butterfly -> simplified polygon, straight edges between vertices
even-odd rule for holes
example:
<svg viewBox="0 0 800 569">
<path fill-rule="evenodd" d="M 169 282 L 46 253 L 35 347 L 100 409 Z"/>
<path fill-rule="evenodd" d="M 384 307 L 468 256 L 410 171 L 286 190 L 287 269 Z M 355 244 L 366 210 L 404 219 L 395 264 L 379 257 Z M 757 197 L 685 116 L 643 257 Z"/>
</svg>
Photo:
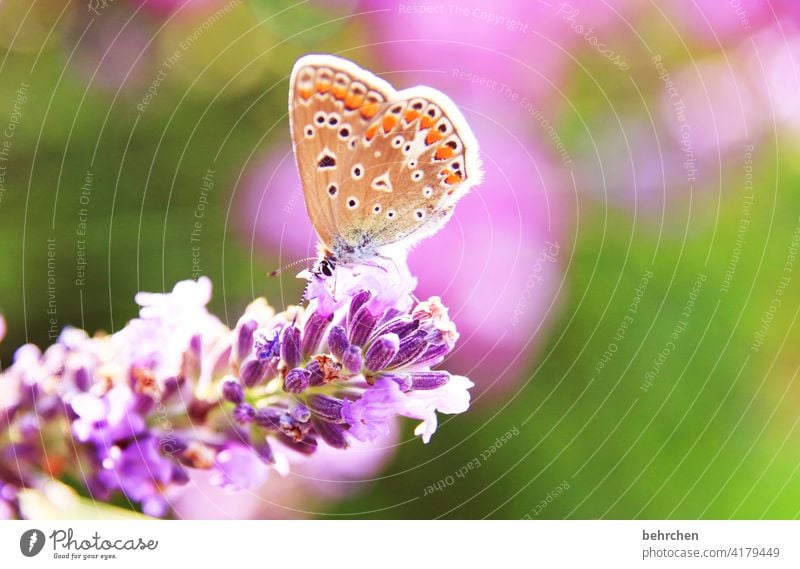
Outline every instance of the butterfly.
<svg viewBox="0 0 800 569">
<path fill-rule="evenodd" d="M 388 83 L 350 61 L 331 55 L 306 55 L 297 61 L 291 74 L 289 100 L 290 127 L 296 163 L 301 180 L 308 214 L 320 241 L 320 258 L 312 271 L 317 277 L 332 276 L 337 265 L 368 264 L 391 247 L 408 248 L 438 231 L 452 216 L 455 204 L 482 178 L 477 142 L 461 112 L 446 95 L 430 87 L 420 86 L 397 91 Z"/>
</svg>

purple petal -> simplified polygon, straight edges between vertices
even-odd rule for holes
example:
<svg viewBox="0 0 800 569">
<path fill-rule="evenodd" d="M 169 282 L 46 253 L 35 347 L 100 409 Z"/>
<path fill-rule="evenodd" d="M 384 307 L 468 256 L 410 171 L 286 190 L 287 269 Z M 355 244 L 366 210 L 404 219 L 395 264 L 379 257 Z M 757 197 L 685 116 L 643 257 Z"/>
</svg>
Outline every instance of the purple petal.
<svg viewBox="0 0 800 569">
<path fill-rule="evenodd" d="M 308 357 L 316 353 L 318 349 L 323 336 L 326 329 L 332 320 L 334 314 L 322 315 L 316 310 L 309 318 L 305 325 L 303 333 L 301 348 L 303 356 Z"/>
<path fill-rule="evenodd" d="M 350 343 L 359 346 L 364 345 L 374 329 L 378 319 L 371 313 L 367 307 L 362 307 L 351 320 L 349 328 L 349 339 Z"/>
<path fill-rule="evenodd" d="M 443 371 L 429 371 L 425 372 L 412 372 L 409 374 L 412 384 L 412 390 L 425 390 L 436 389 L 446 384 L 450 378 L 450 373 Z"/>
<path fill-rule="evenodd" d="M 371 290 L 361 290 L 353 296 L 351 300 L 347 320 L 350 324 L 357 313 L 365 303 L 369 301 L 372 296 Z"/>
<path fill-rule="evenodd" d="M 410 363 L 422 355 L 428 347 L 428 343 L 424 339 L 425 333 L 417 332 L 402 340 L 397 354 L 387 367 L 392 368 L 400 368 Z"/>
<path fill-rule="evenodd" d="M 223 396 L 226 400 L 235 404 L 241 404 L 244 400 L 244 391 L 240 383 L 234 380 L 226 380 L 223 384 L 222 390 Z"/>
<path fill-rule="evenodd" d="M 216 474 L 212 479 L 213 483 L 223 488 L 234 490 L 242 490 L 259 487 L 266 480 L 268 469 L 259 456 L 249 448 L 238 444 L 232 444 L 217 454 L 215 461 Z"/>
<path fill-rule="evenodd" d="M 281 344 L 281 357 L 288 368 L 296 368 L 301 363 L 300 336 L 300 332 L 298 328 L 294 326 L 287 326 L 284 331 Z"/>
<path fill-rule="evenodd" d="M 299 393 L 305 390 L 309 385 L 311 374 L 308 370 L 300 368 L 295 368 L 290 370 L 284 380 L 283 386 L 284 390 L 290 393 Z"/>
<path fill-rule="evenodd" d="M 266 407 L 268 408 L 257 409 L 254 419 L 255 423 L 262 427 L 270 429 L 278 429 L 280 424 L 280 418 L 284 412 L 274 408 Z"/>
<path fill-rule="evenodd" d="M 270 368 L 269 362 L 256 358 L 252 358 L 245 361 L 241 368 L 240 375 L 243 383 L 248 387 L 253 387 L 265 379 Z"/>
<path fill-rule="evenodd" d="M 422 367 L 434 365 L 439 362 L 450 352 L 450 348 L 444 344 L 430 346 L 422 355 L 412 362 L 415 367 Z"/>
<path fill-rule="evenodd" d="M 366 442 L 374 439 L 389 432 L 389 420 L 398 415 L 404 410 L 405 397 L 397 383 L 389 379 L 381 378 L 374 385 L 365 391 L 361 398 L 355 401 L 345 400 L 342 409 L 343 418 L 350 427 L 348 432 L 358 440 Z"/>
<path fill-rule="evenodd" d="M 346 449 L 349 445 L 345 435 L 345 432 L 342 426 L 321 420 L 314 420 L 314 426 L 316 431 L 325 443 L 334 448 L 341 449 Z"/>
<path fill-rule="evenodd" d="M 341 361 L 343 355 L 349 344 L 345 330 L 342 326 L 337 325 L 331 328 L 328 338 L 328 344 L 330 351 L 335 357 Z"/>
<path fill-rule="evenodd" d="M 384 369 L 397 354 L 399 349 L 400 341 L 397 334 L 391 333 L 382 336 L 375 340 L 369 348 L 365 356 L 365 365 L 368 371 L 375 372 Z"/>
<path fill-rule="evenodd" d="M 343 422 L 342 413 L 343 400 L 325 395 L 312 395 L 308 400 L 309 407 L 312 412 L 330 422 Z"/>
<path fill-rule="evenodd" d="M 253 421 L 255 417 L 255 409 L 250 405 L 242 403 L 236 406 L 233 411 L 233 416 L 235 421 L 240 424 L 243 425 L 247 424 Z"/>
<path fill-rule="evenodd" d="M 237 344 L 237 358 L 240 362 L 252 352 L 254 333 L 258 326 L 258 323 L 254 320 L 250 320 L 241 324 L 239 328 Z"/>
<path fill-rule="evenodd" d="M 385 334 L 393 333 L 398 335 L 402 339 L 419 327 L 419 321 L 408 317 L 404 317 L 402 318 L 394 318 L 383 325 L 375 332 L 375 336 L 381 336 Z"/>
<path fill-rule="evenodd" d="M 350 373 L 360 373 L 363 365 L 363 360 L 361 354 L 361 350 L 355 344 L 348 347 L 343 356 L 343 365 Z"/>
</svg>

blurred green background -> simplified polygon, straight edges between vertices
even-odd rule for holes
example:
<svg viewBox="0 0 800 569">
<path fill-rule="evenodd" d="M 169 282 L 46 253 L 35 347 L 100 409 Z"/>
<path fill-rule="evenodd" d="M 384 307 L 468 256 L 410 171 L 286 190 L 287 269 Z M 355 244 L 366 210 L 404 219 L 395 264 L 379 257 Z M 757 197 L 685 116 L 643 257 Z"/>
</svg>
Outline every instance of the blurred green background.
<svg viewBox="0 0 800 569">
<path fill-rule="evenodd" d="M 550 132 L 529 112 L 509 108 L 509 99 L 467 83 L 449 91 L 454 99 L 529 134 L 560 174 L 561 261 L 536 349 L 519 348 L 521 369 L 505 374 L 509 356 L 492 360 L 504 389 L 478 397 L 473 409 L 444 423 L 429 445 L 409 440 L 411 427 L 378 480 L 360 483 L 345 497 L 313 504 L 318 516 L 417 518 L 795 518 L 800 514 L 798 344 L 800 209 L 800 119 L 798 10 L 791 3 L 743 2 L 747 25 L 732 5 L 708 1 L 691 10 L 680 0 L 659 6 L 635 2 L 544 4 L 465 2 L 468 16 L 443 3 L 441 13 L 407 14 L 408 6 L 391 2 L 294 2 L 275 0 L 236 2 L 185 49 L 181 46 L 224 2 L 108 2 L 105 8 L 94 2 L 4 0 L 0 6 L 0 125 L 8 153 L 0 162 L 0 308 L 10 327 L 0 357 L 6 363 L 23 343 L 50 344 L 52 326 L 78 325 L 89 330 L 117 330 L 137 313 L 133 297 L 138 290 L 169 290 L 177 280 L 196 277 L 191 236 L 209 169 L 214 178 L 202 216 L 200 268 L 216 285 L 211 310 L 232 326 L 250 299 L 264 294 L 276 307 L 296 302 L 302 287 L 291 279 L 269 280 L 265 274 L 293 255 L 254 234 L 241 215 L 248 171 L 288 144 L 286 97 L 290 67 L 299 55 L 312 52 L 340 53 L 407 85 L 452 69 L 451 55 L 461 68 L 509 83 L 546 111 L 572 161 L 560 160 Z M 660 56 L 686 103 L 698 176 L 688 174 L 665 79 L 653 63 Z M 503 51 L 509 72 L 469 55 L 471 49 Z M 624 71 L 597 47 L 598 39 L 627 63 Z M 487 450 L 508 431 L 519 432 L 488 455 Z M 512 20 L 528 27 L 523 40 L 513 35 Z M 84 282 L 77 284 L 79 256 L 86 259 Z M 54 265 L 48 263 L 48 238 L 54 240 Z M 162 71 L 163 77 L 151 99 L 146 95 Z M 471 274 L 452 275 L 469 287 Z M 481 467 L 456 473 L 477 459 Z"/>
</svg>

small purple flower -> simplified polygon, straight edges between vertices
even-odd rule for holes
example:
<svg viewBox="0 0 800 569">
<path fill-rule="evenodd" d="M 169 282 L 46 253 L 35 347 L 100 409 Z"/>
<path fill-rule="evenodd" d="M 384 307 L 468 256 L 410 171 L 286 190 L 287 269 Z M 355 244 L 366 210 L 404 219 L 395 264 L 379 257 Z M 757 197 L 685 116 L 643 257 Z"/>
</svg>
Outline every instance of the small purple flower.
<svg viewBox="0 0 800 569">
<path fill-rule="evenodd" d="M 262 459 L 253 449 L 239 444 L 231 444 L 217 454 L 215 462 L 215 474 L 212 479 L 213 483 L 228 490 L 243 490 L 257 487 L 264 483 L 267 477 L 268 470 Z"/>
<path fill-rule="evenodd" d="M 400 343 L 398 335 L 391 333 L 380 336 L 374 341 L 366 352 L 365 361 L 366 369 L 371 372 L 377 372 L 386 367 L 392 361 L 399 351 L 399 345 Z"/>
<path fill-rule="evenodd" d="M 364 443 L 389 432 L 389 421 L 396 416 L 402 414 L 406 403 L 406 396 L 401 392 L 397 383 L 388 379 L 380 379 L 356 401 L 345 400 L 342 409 L 342 417 L 350 427 L 348 433 Z"/>
<path fill-rule="evenodd" d="M 153 436 L 132 442 L 123 450 L 113 446 L 108 457 L 103 460 L 102 470 L 98 474 L 97 480 L 108 490 L 118 489 L 131 499 L 141 503 L 145 514 L 156 517 L 164 516 L 168 505 L 161 488 L 173 482 L 179 481 L 184 484 L 186 480 L 185 474 L 180 467 L 160 453 L 158 443 Z"/>
<path fill-rule="evenodd" d="M 93 443 L 99 447 L 104 448 L 114 444 L 118 441 L 134 437 L 145 431 L 145 425 L 141 416 L 131 411 L 135 401 L 134 393 L 126 386 L 120 385 L 113 388 L 103 396 L 99 397 L 88 393 L 79 393 L 70 400 L 70 408 L 77 417 L 72 423 L 73 432 L 79 441 Z"/>
</svg>

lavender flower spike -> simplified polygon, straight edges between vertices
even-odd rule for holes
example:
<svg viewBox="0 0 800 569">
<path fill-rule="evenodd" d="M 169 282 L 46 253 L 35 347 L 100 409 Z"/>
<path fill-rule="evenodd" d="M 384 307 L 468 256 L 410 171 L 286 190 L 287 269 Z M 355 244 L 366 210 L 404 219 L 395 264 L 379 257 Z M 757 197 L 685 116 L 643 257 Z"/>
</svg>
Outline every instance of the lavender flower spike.
<svg viewBox="0 0 800 569">
<path fill-rule="evenodd" d="M 113 335 L 90 336 L 81 330 L 69 328 L 44 352 L 31 345 L 19 348 L 12 364 L 0 372 L 0 456 L 14 456 L 15 469 L 0 469 L 0 517 L 19 516 L 16 489 L 36 487 L 39 481 L 52 477 L 83 480 L 94 499 L 109 500 L 119 493 L 153 517 L 169 515 L 170 501 L 197 470 L 209 471 L 212 482 L 233 492 L 263 485 L 271 468 L 285 473 L 289 463 L 315 452 L 321 443 L 342 451 L 387 433 L 399 415 L 420 420 L 415 432 L 427 443 L 438 428 L 438 413 L 461 413 L 469 408 L 471 381 L 431 368 L 448 356 L 459 336 L 439 297 L 420 302 L 411 294 L 416 284 L 402 259 L 377 266 L 338 267 L 332 279 L 309 278 L 307 305 L 275 313 L 263 298 L 252 302 L 232 330 L 205 310 L 212 293 L 210 280 L 178 282 L 171 293 L 139 293 L 136 298 L 141 307 L 140 316 Z M 0 340 L 5 335 L 5 322 L 0 316 Z M 64 432 L 72 435 L 68 445 L 62 442 Z"/>
</svg>

